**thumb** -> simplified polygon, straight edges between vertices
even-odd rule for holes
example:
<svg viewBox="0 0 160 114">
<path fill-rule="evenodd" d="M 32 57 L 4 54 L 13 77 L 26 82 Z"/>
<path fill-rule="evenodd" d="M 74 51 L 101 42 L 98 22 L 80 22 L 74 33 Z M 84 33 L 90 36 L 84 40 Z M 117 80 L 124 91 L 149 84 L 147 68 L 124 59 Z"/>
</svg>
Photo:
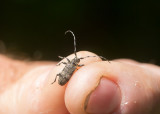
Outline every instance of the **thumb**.
<svg viewBox="0 0 160 114">
<path fill-rule="evenodd" d="M 67 87 L 65 94 L 65 101 L 67 108 L 71 114 L 84 114 L 88 113 L 93 114 L 112 114 L 110 113 L 119 114 L 145 114 L 150 113 L 154 110 L 155 102 L 159 99 L 155 96 L 160 93 L 157 87 L 160 86 L 157 80 L 160 80 L 156 77 L 154 72 L 152 76 L 152 73 L 147 69 L 147 70 L 142 68 L 137 65 L 128 64 L 126 63 L 114 62 L 114 61 L 109 63 L 104 61 L 99 62 L 93 63 L 83 67 L 75 73 L 73 77 L 70 81 Z"/>
</svg>

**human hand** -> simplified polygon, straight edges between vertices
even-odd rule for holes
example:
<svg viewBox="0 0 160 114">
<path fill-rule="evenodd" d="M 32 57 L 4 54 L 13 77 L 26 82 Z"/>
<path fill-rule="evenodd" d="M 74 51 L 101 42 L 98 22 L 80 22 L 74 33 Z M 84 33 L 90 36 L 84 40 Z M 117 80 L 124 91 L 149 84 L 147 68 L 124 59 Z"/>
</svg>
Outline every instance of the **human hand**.
<svg viewBox="0 0 160 114">
<path fill-rule="evenodd" d="M 159 100 L 160 96 L 160 68 L 157 66 L 149 64 L 140 63 L 130 60 L 122 59 L 110 61 L 110 63 L 106 61 L 102 61 L 98 58 L 87 58 L 81 61 L 80 64 L 86 64 L 75 72 L 69 82 L 64 86 L 60 86 L 56 81 L 54 84 L 50 84 L 54 81 L 56 75 L 63 69 L 64 65 L 56 66 L 56 62 L 30 62 L 13 60 L 8 58 L 4 56 L 0 56 L 0 83 L 0 113 L 3 114 L 70 114 L 84 114 L 88 113 L 93 114 L 135 114 L 160 114 L 160 104 Z M 78 57 L 91 56 L 96 54 L 88 52 L 83 51 L 78 53 Z M 72 55 L 67 58 L 73 59 L 74 55 Z"/>
</svg>

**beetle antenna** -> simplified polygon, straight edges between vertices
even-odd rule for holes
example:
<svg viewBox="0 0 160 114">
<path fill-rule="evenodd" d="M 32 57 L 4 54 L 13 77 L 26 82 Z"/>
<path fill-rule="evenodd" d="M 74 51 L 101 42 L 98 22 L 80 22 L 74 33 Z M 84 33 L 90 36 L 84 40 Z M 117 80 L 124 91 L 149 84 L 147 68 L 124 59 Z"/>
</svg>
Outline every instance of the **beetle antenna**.
<svg viewBox="0 0 160 114">
<path fill-rule="evenodd" d="M 69 31 L 71 33 L 74 39 L 74 53 L 77 59 L 76 48 L 76 39 L 74 34 L 71 30 L 67 30 L 65 33 L 66 35 Z"/>
</svg>

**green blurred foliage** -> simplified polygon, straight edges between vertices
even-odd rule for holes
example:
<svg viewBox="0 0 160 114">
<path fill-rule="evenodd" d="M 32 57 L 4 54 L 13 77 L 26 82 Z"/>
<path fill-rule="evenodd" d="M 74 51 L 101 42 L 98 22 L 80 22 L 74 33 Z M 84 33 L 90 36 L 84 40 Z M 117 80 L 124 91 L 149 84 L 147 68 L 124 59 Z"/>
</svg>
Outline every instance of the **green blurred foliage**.
<svg viewBox="0 0 160 114">
<path fill-rule="evenodd" d="M 57 55 L 66 56 L 73 53 L 73 40 L 69 34 L 64 37 L 64 32 L 69 29 L 75 33 L 77 40 L 77 50 L 86 50 L 91 51 L 100 55 L 104 56 L 109 59 L 124 58 L 129 58 L 137 60 L 143 62 L 153 62 L 160 65 L 160 44 L 159 46 L 160 38 L 160 13 L 159 1 L 135 0 L 124 1 L 116 0 L 113 1 L 109 0 L 103 0 L 99 1 L 93 0 L 76 0 L 78 1 L 70 0 L 57 0 L 51 1 L 47 0 L 43 1 L 39 0 L 6 0 L 0 2 L 0 41 L 0 48 L 5 48 L 7 53 L 12 53 L 18 56 L 22 56 L 22 52 L 26 56 L 34 59 L 49 60 L 58 60 Z M 0 51 L 4 53 L 4 50 L 0 49 Z"/>
</svg>

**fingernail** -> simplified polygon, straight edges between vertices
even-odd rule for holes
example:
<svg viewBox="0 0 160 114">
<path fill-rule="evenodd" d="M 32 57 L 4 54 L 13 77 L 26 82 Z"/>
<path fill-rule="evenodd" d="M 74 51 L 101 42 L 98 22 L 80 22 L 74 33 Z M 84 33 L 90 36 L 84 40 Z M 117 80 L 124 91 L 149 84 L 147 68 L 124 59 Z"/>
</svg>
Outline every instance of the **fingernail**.
<svg viewBox="0 0 160 114">
<path fill-rule="evenodd" d="M 121 95 L 119 87 L 113 82 L 105 78 L 102 78 L 98 86 L 88 97 L 86 101 L 87 102 L 86 104 L 87 106 L 85 108 L 87 113 L 94 114 L 109 114 L 115 111 L 116 109 L 120 104 L 121 99 Z"/>
</svg>

